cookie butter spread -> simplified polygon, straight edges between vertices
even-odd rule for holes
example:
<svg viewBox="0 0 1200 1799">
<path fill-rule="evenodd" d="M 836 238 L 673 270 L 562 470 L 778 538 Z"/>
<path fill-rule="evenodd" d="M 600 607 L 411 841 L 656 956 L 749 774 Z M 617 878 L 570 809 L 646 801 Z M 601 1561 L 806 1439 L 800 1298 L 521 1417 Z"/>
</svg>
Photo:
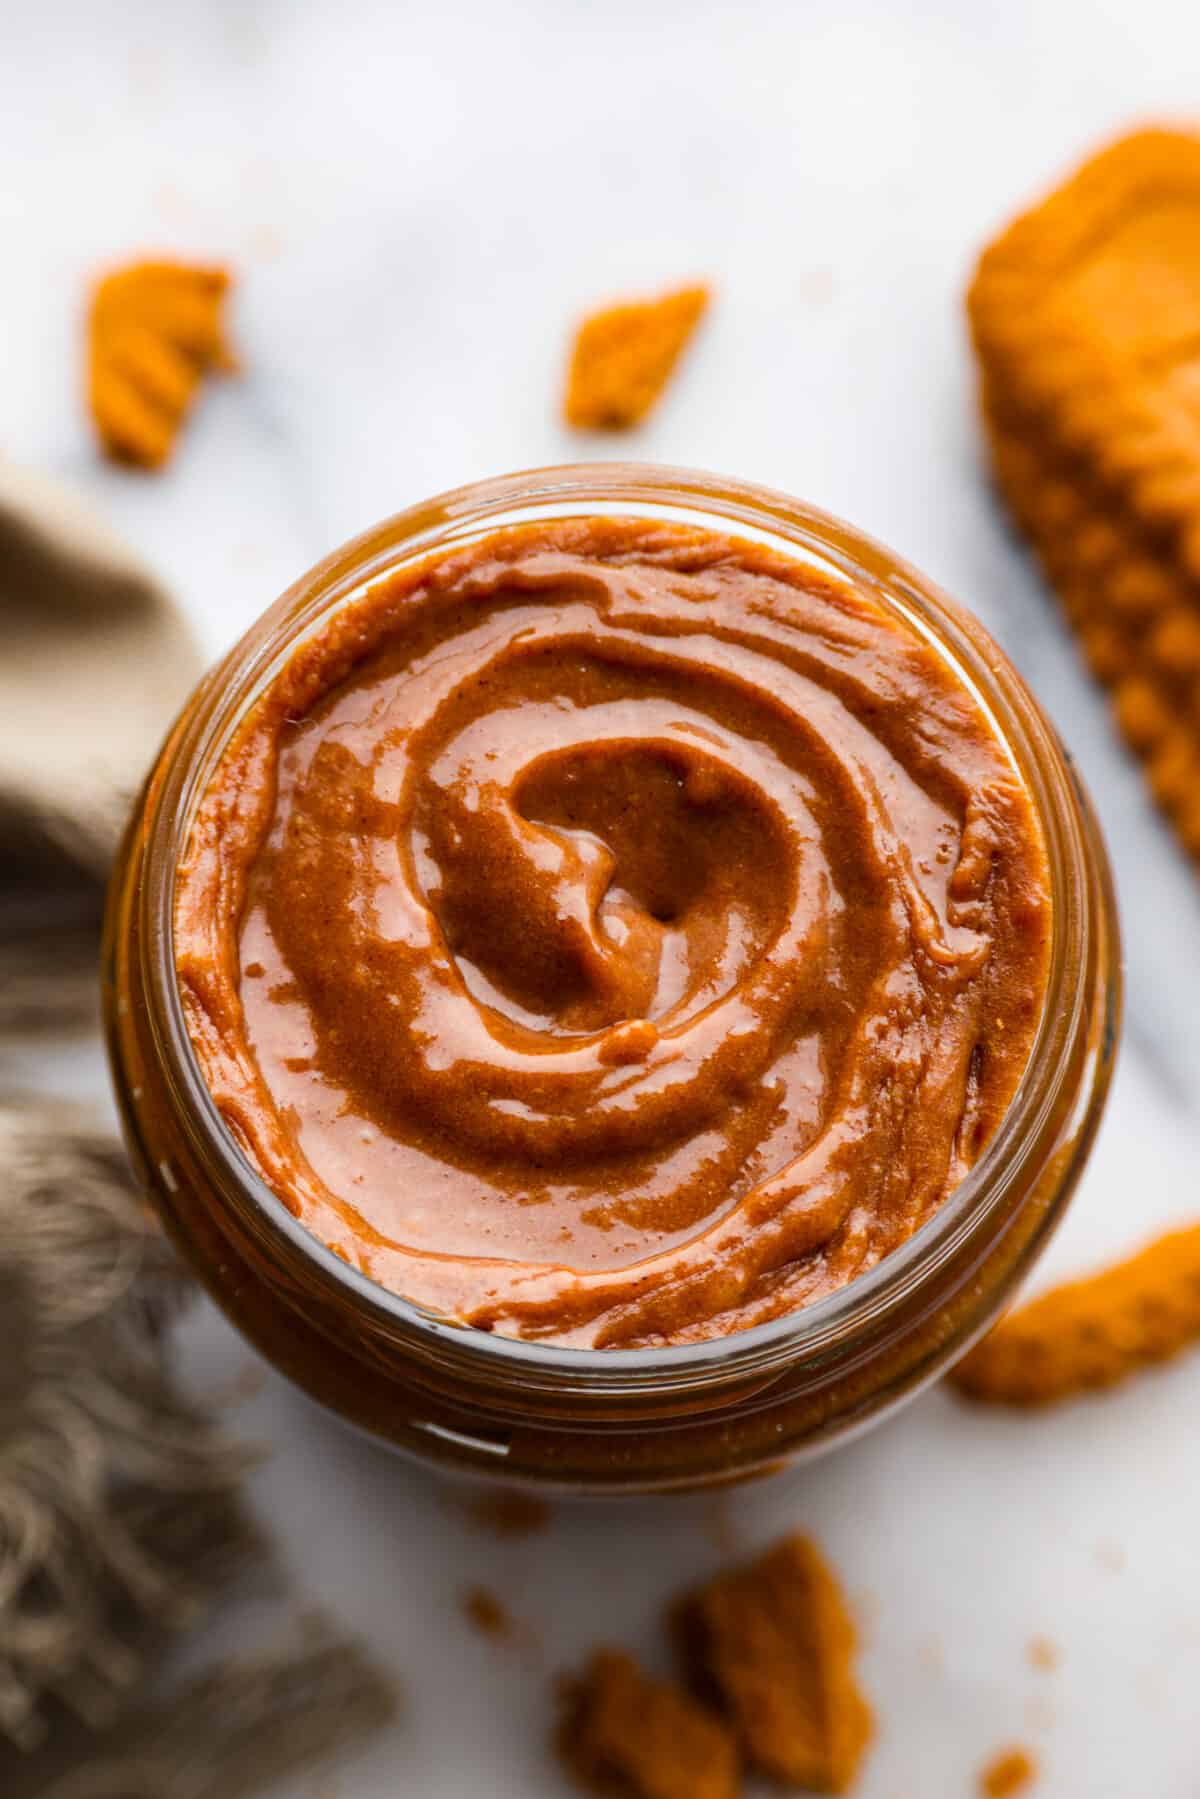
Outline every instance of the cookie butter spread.
<svg viewBox="0 0 1200 1799">
<path fill-rule="evenodd" d="M 1047 973 L 1050 909 L 1046 852 L 1031 797 L 995 727 L 951 662 L 897 611 L 776 551 L 681 525 L 596 518 L 499 530 L 395 574 L 331 617 L 301 645 L 244 719 L 203 790 L 178 880 L 175 955 L 189 1031 L 211 1095 L 250 1162 L 314 1235 L 385 1287 L 478 1328 L 586 1347 L 678 1343 L 730 1333 L 812 1302 L 869 1269 L 928 1219 L 975 1161 L 1013 1097 L 1036 1031 Z"/>
</svg>

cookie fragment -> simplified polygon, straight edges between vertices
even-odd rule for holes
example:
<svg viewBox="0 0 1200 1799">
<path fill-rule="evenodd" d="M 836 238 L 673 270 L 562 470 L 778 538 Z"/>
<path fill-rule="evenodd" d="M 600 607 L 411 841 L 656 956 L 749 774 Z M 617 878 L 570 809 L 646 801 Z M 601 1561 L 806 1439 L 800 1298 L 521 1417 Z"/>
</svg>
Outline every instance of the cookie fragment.
<svg viewBox="0 0 1200 1799">
<path fill-rule="evenodd" d="M 1020 1746 L 1014 1746 L 998 1753 L 981 1771 L 978 1786 L 983 1799 L 1011 1799 L 1011 1796 L 1025 1790 L 1036 1777 L 1037 1771 L 1036 1763 L 1029 1751 Z"/>
<path fill-rule="evenodd" d="M 490 1588 L 480 1585 L 470 1588 L 463 1596 L 463 1611 L 466 1618 L 480 1634 L 496 1639 L 510 1637 L 513 1630 L 512 1618 L 506 1606 Z"/>
<path fill-rule="evenodd" d="M 113 270 L 99 281 L 92 294 L 88 320 L 88 401 L 100 443 L 110 457 L 149 469 L 160 468 L 168 459 L 204 374 L 234 366 L 222 322 L 223 303 L 232 278 L 225 268 L 164 261 L 141 261 Z"/>
<path fill-rule="evenodd" d="M 566 421 L 577 428 L 619 430 L 638 424 L 655 405 L 709 302 L 709 288 L 699 284 L 681 288 L 654 300 L 620 304 L 592 314 L 580 325 L 573 348 L 565 403 Z"/>
<path fill-rule="evenodd" d="M 566 1684 L 559 1747 L 566 1767 L 585 1788 L 622 1799 L 735 1799 L 739 1786 L 738 1755 L 732 1734 L 720 1720 L 677 1686 L 648 1678 L 630 1656 L 614 1650 L 598 1650 L 580 1676 Z"/>
<path fill-rule="evenodd" d="M 681 1601 L 674 1619 L 688 1661 L 703 1689 L 713 1691 L 729 1716 L 747 1762 L 780 1780 L 809 1790 L 842 1794 L 850 1788 L 873 1730 L 872 1715 L 854 1677 L 855 1631 L 836 1579 L 811 1540 L 798 1535 L 786 1539 L 753 1562 L 718 1577 Z"/>
<path fill-rule="evenodd" d="M 1195 423 L 1200 395 L 1200 136 L 1152 129 L 1124 138 L 1104 151 L 1001 235 L 980 261 L 968 298 L 970 325 L 982 372 L 982 407 L 997 483 L 1021 528 L 1028 533 L 1097 677 L 1110 687 L 1117 726 L 1146 765 L 1150 786 L 1190 851 L 1200 856 L 1200 434 Z"/>
<path fill-rule="evenodd" d="M 1020 1793 L 1035 1780 L 1039 1768 L 1028 1750 L 1017 1745 L 1011 1749 L 1002 1749 L 981 1772 L 979 1787 L 983 1799 L 1011 1799 L 1011 1795 Z"/>
<path fill-rule="evenodd" d="M 949 1381 L 964 1395 L 976 1401 L 1027 1407 L 1043 1405 L 1117 1383 L 1140 1368 L 1169 1358 L 1200 1337 L 1200 1224 L 1163 1234 L 1132 1257 L 1093 1276 L 1057 1287 L 1008 1315 L 950 1372 Z"/>
</svg>

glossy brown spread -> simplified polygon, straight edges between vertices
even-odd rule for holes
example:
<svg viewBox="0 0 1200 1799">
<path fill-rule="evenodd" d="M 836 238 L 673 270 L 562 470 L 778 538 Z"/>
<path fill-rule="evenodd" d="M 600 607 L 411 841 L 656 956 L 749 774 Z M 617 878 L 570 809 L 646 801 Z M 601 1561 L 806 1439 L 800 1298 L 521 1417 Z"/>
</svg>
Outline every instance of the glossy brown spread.
<svg viewBox="0 0 1200 1799">
<path fill-rule="evenodd" d="M 321 626 L 256 703 L 217 765 L 199 804 L 177 890 L 176 955 L 187 1020 L 205 1079 L 244 1153 L 311 1232 L 384 1286 L 479 1328 L 585 1346 L 627 1346 L 715 1337 L 782 1314 L 843 1286 L 910 1236 L 959 1182 L 999 1123 L 1026 1064 L 1045 989 L 1051 907 L 1044 844 L 1028 792 L 996 730 L 951 663 L 896 612 L 778 552 L 683 526 L 598 518 L 498 531 L 391 577 Z"/>
</svg>

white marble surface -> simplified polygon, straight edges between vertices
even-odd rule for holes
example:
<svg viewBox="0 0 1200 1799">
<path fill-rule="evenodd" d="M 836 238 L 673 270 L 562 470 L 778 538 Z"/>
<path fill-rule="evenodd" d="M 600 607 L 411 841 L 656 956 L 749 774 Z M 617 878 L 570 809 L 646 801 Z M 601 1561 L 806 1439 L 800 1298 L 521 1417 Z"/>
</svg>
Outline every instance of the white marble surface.
<svg viewBox="0 0 1200 1799">
<path fill-rule="evenodd" d="M 979 472 L 959 296 L 975 249 L 1004 215 L 1097 138 L 1128 121 L 1195 108 L 1200 14 L 1181 0 L 1040 1 L 751 0 L 739 6 L 665 0 L 472 0 L 427 7 L 303 0 L 43 0 L 6 13 L 0 56 L 0 231 L 5 251 L 0 367 L 0 449 L 77 482 L 171 579 L 210 652 L 222 648 L 301 570 L 343 538 L 410 500 L 485 473 L 597 453 L 558 425 L 555 408 L 567 322 L 592 300 L 697 273 L 715 280 L 719 303 L 682 379 L 631 452 L 760 478 L 849 516 L 898 548 L 978 611 L 1035 684 L 1091 782 L 1114 854 L 1128 949 L 1129 1023 L 1122 1064 L 1098 1151 L 1045 1268 L 1072 1269 L 1194 1209 L 1200 1129 L 1200 888 L 1151 811 L 1032 569 L 998 520 Z M 1196 1529 L 1198 1357 L 1108 1397 L 1035 1420 L 969 1413 L 935 1390 L 865 1442 L 725 1503 L 724 1525 L 750 1546 L 794 1525 L 813 1529 L 843 1570 L 860 1609 L 880 1736 L 861 1790 L 865 1799 L 968 1795 L 981 1760 L 1010 1738 L 1031 1742 L 1045 1768 L 1038 1792 L 1070 1799 L 1194 1799 L 1200 1779 L 1200 1534 Z M 560 1509 L 545 1535 L 497 1546 L 425 1477 L 342 1435 L 272 1376 L 239 1416 L 275 1447 L 257 1492 L 309 1589 L 361 1630 L 406 1682 L 406 1719 L 329 1789 L 303 1776 L 287 1799 L 554 1795 L 566 1790 L 543 1748 L 551 1672 L 608 1636 L 663 1659 L 656 1618 L 666 1591 L 718 1562 L 713 1505 L 703 1500 Z M 138 247 L 214 253 L 236 264 L 243 377 L 211 388 L 168 476 L 146 480 L 99 463 L 79 409 L 78 310 L 88 270 Z M 524 1652 L 488 1644 L 462 1622 L 457 1597 L 476 1580 L 494 1587 L 530 1632 Z M 197 1380 L 226 1376 L 247 1358 L 225 1326 L 206 1312 L 181 1346 Z M 12 1072 L 101 1092 L 104 1072 L 92 1047 Z M 1025 1646 L 1038 1633 L 1062 1647 L 1057 1672 L 1032 1669 Z"/>
</svg>

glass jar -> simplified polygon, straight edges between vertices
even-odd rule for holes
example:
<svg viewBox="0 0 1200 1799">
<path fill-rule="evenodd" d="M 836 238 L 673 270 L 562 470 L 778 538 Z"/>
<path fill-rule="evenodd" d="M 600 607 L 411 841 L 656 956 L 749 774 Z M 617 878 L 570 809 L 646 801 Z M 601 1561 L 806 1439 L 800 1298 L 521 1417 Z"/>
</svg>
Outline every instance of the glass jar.
<svg viewBox="0 0 1200 1799">
<path fill-rule="evenodd" d="M 289 1378 L 332 1412 L 412 1455 L 447 1468 L 568 1493 L 670 1490 L 734 1481 L 826 1448 L 877 1419 L 945 1370 L 994 1319 L 1038 1254 L 1071 1195 L 1095 1132 L 1111 1073 L 1120 1002 L 1118 938 L 1109 870 L 1090 806 L 1053 730 L 1016 673 L 979 624 L 887 551 L 843 524 L 783 496 L 725 479 L 662 468 L 609 464 L 534 471 L 471 486 L 413 507 L 334 553 L 286 593 L 203 681 L 168 738 L 135 811 L 111 889 L 104 960 L 108 1044 L 124 1126 L 143 1182 L 183 1255 L 240 1331 Z M 912 1238 L 845 1288 L 791 1315 L 711 1341 L 677 1347 L 586 1350 L 480 1332 L 434 1315 L 373 1283 L 310 1234 L 252 1169 L 224 1125 L 204 1083 L 184 1024 L 173 959 L 174 881 L 195 806 L 233 729 L 285 660 L 336 611 L 412 560 L 518 522 L 606 514 L 699 524 L 761 542 L 865 589 L 935 642 L 986 706 L 1022 770 L 1044 828 L 1052 883 L 1052 948 L 1046 1004 L 1027 1069 L 1001 1126 L 968 1176 Z"/>
</svg>

